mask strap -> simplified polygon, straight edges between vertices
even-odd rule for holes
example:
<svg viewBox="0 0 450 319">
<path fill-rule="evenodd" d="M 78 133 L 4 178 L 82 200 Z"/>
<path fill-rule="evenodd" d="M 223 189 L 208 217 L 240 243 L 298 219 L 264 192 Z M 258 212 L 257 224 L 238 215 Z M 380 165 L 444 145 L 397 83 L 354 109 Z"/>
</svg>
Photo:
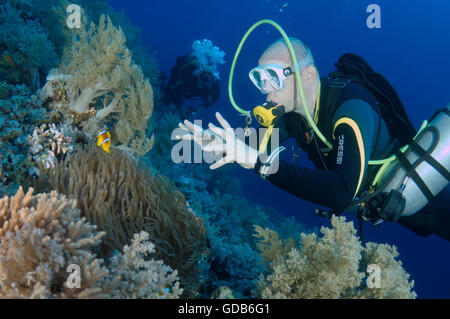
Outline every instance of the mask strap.
<svg viewBox="0 0 450 319">
<path fill-rule="evenodd" d="M 293 73 L 301 71 L 300 70 L 300 62 L 298 62 L 297 65 L 293 66 L 292 69 Z"/>
</svg>

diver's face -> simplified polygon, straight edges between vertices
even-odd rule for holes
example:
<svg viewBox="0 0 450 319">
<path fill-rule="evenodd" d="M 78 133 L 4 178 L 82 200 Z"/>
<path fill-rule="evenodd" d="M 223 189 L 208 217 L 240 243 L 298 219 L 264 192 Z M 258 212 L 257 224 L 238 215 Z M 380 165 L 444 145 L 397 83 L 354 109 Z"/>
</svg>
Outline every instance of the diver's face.
<svg viewBox="0 0 450 319">
<path fill-rule="evenodd" d="M 293 74 L 285 78 L 284 88 L 276 90 L 266 94 L 266 101 L 273 101 L 277 106 L 284 105 L 286 113 L 294 111 L 304 116 L 306 115 L 304 109 L 301 99 L 300 93 L 296 94 L 297 88 L 295 72 Z M 304 68 L 301 68 L 300 75 L 301 82 L 306 101 L 307 101 L 309 110 L 311 114 L 314 109 L 315 100 L 311 100 L 315 93 L 314 88 L 315 79 L 317 78 L 317 72 L 314 66 L 311 65 Z M 293 69 L 292 65 L 287 63 L 284 59 L 265 59 L 261 58 L 259 61 L 259 65 L 272 64 L 280 64 L 283 68 L 290 67 Z"/>
<path fill-rule="evenodd" d="M 279 89 L 266 94 L 266 101 L 270 101 L 274 102 L 277 106 L 280 105 L 284 105 L 286 112 L 290 112 L 294 110 L 295 106 L 294 99 L 295 85 L 295 74 L 293 74 L 284 79 L 284 88 Z M 272 64 L 278 64 L 282 66 L 282 68 L 291 67 L 291 65 L 282 60 L 270 59 L 259 59 L 259 65 Z"/>
<path fill-rule="evenodd" d="M 305 111 L 300 94 L 297 90 L 296 76 L 294 72 L 284 80 L 284 87 L 281 89 L 266 94 L 266 100 L 274 102 L 277 105 L 284 105 L 286 112 L 292 112 L 293 111 L 305 116 Z M 309 65 L 307 66 L 301 67 L 300 74 L 301 85 L 308 108 L 309 112 L 313 113 L 317 95 L 318 85 L 318 73 L 314 65 Z M 274 64 L 278 64 L 284 68 L 289 67 L 295 72 L 289 51 L 283 42 L 278 42 L 270 46 L 262 55 L 258 61 L 259 65 Z"/>
</svg>

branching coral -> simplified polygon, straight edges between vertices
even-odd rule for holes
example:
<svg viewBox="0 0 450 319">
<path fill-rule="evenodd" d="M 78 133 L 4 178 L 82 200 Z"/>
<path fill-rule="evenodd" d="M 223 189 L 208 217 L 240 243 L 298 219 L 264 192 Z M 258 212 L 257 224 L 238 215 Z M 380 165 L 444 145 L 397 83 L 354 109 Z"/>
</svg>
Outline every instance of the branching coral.
<svg viewBox="0 0 450 319">
<path fill-rule="evenodd" d="M 177 271 L 172 270 L 171 267 L 167 266 L 160 260 L 155 261 L 154 259 L 148 260 L 150 254 L 155 253 L 155 247 L 153 243 L 148 240 L 149 236 L 148 232 L 143 232 L 134 235 L 131 246 L 125 245 L 123 249 L 123 254 L 116 254 L 112 257 L 110 267 L 110 273 L 107 278 L 111 286 L 114 286 L 119 298 L 141 298 L 166 299 L 179 298 L 183 291 L 179 284 L 178 279 Z"/>
<path fill-rule="evenodd" d="M 65 197 L 54 192 L 47 194 L 32 195 L 33 189 L 29 190 L 25 195 L 21 187 L 13 198 L 6 197 L 0 200 L 0 295 L 4 298 L 47 298 L 51 296 L 65 297 L 102 296 L 101 282 L 107 274 L 106 269 L 99 266 L 100 261 L 94 258 L 90 251 L 91 247 L 98 245 L 104 233 L 95 231 L 96 227 L 87 223 L 85 219 L 80 217 L 80 213 L 74 201 L 69 201 Z M 73 290 L 62 285 L 67 277 L 66 269 L 69 264 L 76 264 L 84 266 L 82 274 L 84 278 L 90 278 L 81 282 L 80 288 Z"/>
<path fill-rule="evenodd" d="M 266 228 L 255 227 L 257 237 L 263 239 L 259 246 L 263 257 L 269 264 L 272 273 L 266 276 L 261 276 L 257 286 L 257 296 L 264 298 L 415 298 L 416 294 L 412 290 L 413 282 L 409 282 L 409 275 L 403 270 L 401 262 L 395 259 L 398 255 L 394 247 L 369 243 L 363 248 L 357 236 L 352 222 L 345 222 L 345 217 L 333 217 L 331 221 L 333 229 L 322 227 L 321 231 L 324 236 L 320 238 L 314 233 L 308 235 L 302 234 L 299 244 L 294 242 L 282 243 L 276 233 Z M 381 270 L 381 288 L 368 288 L 363 281 L 368 264 L 376 264 Z"/>
<path fill-rule="evenodd" d="M 56 164 L 54 169 L 50 169 L 49 176 L 50 187 L 77 200 L 83 216 L 87 217 L 91 223 L 98 225 L 100 229 L 107 231 L 101 247 L 105 254 L 110 253 L 128 243 L 134 234 L 143 230 L 149 233 L 151 241 L 155 244 L 157 252 L 156 256 L 175 269 L 179 271 L 181 281 L 186 291 L 194 293 L 198 287 L 198 280 L 197 263 L 206 248 L 206 242 L 204 230 L 201 220 L 188 209 L 184 196 L 174 188 L 170 181 L 162 176 L 151 177 L 144 169 L 139 169 L 136 162 L 118 150 L 112 150 L 109 155 L 95 147 L 88 150 L 81 150 L 73 154 L 70 158 Z M 44 174 L 40 173 L 40 181 L 44 181 Z"/>
<path fill-rule="evenodd" d="M 98 259 L 93 252 L 94 248 L 99 245 L 105 233 L 96 231 L 97 227 L 88 223 L 85 218 L 80 218 L 80 210 L 76 208 L 76 202 L 56 193 L 33 195 L 33 188 L 25 193 L 21 187 L 14 197 L 5 197 L 0 200 L 0 298 L 178 298 L 183 291 L 178 282 L 177 272 L 168 267 L 160 260 L 149 259 L 149 254 L 154 253 L 154 245 L 148 239 L 148 233 L 135 234 L 131 246 L 125 245 L 122 253 L 116 253 L 108 265 L 103 265 L 103 259 Z M 72 277 L 73 273 L 79 276 L 78 284 Z"/>
<path fill-rule="evenodd" d="M 78 33 L 79 39 L 73 42 L 72 46 L 64 55 L 60 69 L 68 83 L 69 89 L 69 110 L 78 113 L 88 112 L 91 106 L 95 109 L 98 103 L 102 104 L 97 111 L 95 118 L 99 123 L 113 120 L 118 123 L 114 125 L 112 139 L 115 144 L 119 143 L 131 149 L 139 155 L 143 155 L 151 149 L 153 141 L 146 137 L 146 131 L 153 108 L 153 91 L 149 81 L 145 79 L 141 69 L 132 60 L 130 51 L 127 49 L 125 36 L 121 29 L 114 26 L 109 17 L 101 15 L 98 27 L 92 23 L 88 29 L 81 28 Z M 93 135 L 97 132 L 89 132 Z"/>
<path fill-rule="evenodd" d="M 409 281 L 410 275 L 403 269 L 401 261 L 397 261 L 396 259 L 399 255 L 395 246 L 391 246 L 386 244 L 376 244 L 370 242 L 366 244 L 362 254 L 361 267 L 364 271 L 371 264 L 375 264 L 379 266 L 381 270 L 380 288 L 376 289 L 362 289 L 358 291 L 357 296 L 359 298 L 375 298 L 379 299 L 386 298 L 394 299 L 403 298 L 415 298 L 416 294 L 412 290 L 414 285 L 414 281 Z"/>
</svg>

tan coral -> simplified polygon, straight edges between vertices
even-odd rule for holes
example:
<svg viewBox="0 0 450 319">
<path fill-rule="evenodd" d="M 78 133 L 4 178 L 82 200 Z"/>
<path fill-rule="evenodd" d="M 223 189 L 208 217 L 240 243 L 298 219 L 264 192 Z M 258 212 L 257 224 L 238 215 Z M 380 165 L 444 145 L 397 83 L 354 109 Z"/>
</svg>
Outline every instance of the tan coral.
<svg viewBox="0 0 450 319">
<path fill-rule="evenodd" d="M 114 26 L 109 17 L 101 15 L 98 26 L 92 23 L 88 29 L 81 28 L 78 32 L 79 40 L 73 42 L 72 47 L 65 52 L 60 69 L 69 86 L 69 100 L 68 107 L 72 112 L 86 114 L 91 108 L 97 111 L 95 116 L 99 126 L 103 122 L 113 120 L 117 122 L 112 129 L 112 138 L 113 144 L 122 144 L 130 148 L 138 155 L 143 155 L 151 149 L 152 141 L 146 137 L 146 131 L 153 109 L 153 90 L 148 79 L 144 78 L 141 68 L 133 63 L 130 52 L 127 48 L 125 36 L 121 29 Z M 92 135 L 97 132 L 88 132 Z M 97 126 L 97 130 L 101 127 Z"/>
<path fill-rule="evenodd" d="M 402 262 L 396 259 L 399 255 L 396 247 L 385 244 L 377 244 L 371 242 L 367 243 L 363 252 L 361 264 L 364 269 L 367 269 L 369 265 L 377 265 L 381 271 L 380 272 L 380 287 L 373 289 L 365 289 L 358 291 L 357 298 L 384 299 L 394 299 L 405 298 L 412 299 L 417 297 L 417 294 L 413 291 L 414 281 L 410 281 L 410 275 L 406 272 L 402 266 Z"/>
<path fill-rule="evenodd" d="M 42 298 L 57 297 L 61 298 L 67 295 L 74 297 L 81 297 L 90 291 L 89 296 L 94 297 L 103 296 L 102 282 L 108 271 L 100 266 L 101 260 L 95 259 L 91 254 L 92 247 L 98 245 L 104 233 L 95 231 L 97 227 L 87 223 L 85 219 L 80 217 L 80 211 L 76 207 L 75 201 L 68 200 L 62 195 L 55 193 L 34 195 L 31 187 L 25 195 L 21 187 L 13 198 L 5 197 L 0 200 L 0 296 L 4 298 Z M 85 258 L 85 265 L 91 268 L 85 268 L 82 273 L 82 277 L 89 277 L 90 281 L 84 281 L 78 291 L 73 291 L 64 286 L 67 266 L 76 261 L 80 258 Z M 93 265 L 98 265 L 100 272 L 91 272 Z"/>
<path fill-rule="evenodd" d="M 149 255 L 155 253 L 155 246 L 149 239 L 149 234 L 143 231 L 134 235 L 131 246 L 125 245 L 122 254 L 115 254 L 112 259 L 110 266 L 111 270 L 106 282 L 111 282 L 110 286 L 114 286 L 117 293 L 116 297 L 123 298 L 130 298 L 134 299 L 139 298 L 166 299 L 170 299 L 179 298 L 183 291 L 179 284 L 177 271 L 166 265 L 160 260 L 149 259 Z"/>
<path fill-rule="evenodd" d="M 211 295 L 211 299 L 235 299 L 233 292 L 228 286 L 220 286 L 213 291 Z"/>
<path fill-rule="evenodd" d="M 160 260 L 149 259 L 148 255 L 155 252 L 153 243 L 149 242 L 147 233 L 135 234 L 130 246 L 125 245 L 122 253 L 116 253 L 108 265 L 103 265 L 103 259 L 99 259 L 93 251 L 100 243 L 105 233 L 96 231 L 96 226 L 89 224 L 85 218 L 81 218 L 76 202 L 56 193 L 32 195 L 34 189 L 29 189 L 26 195 L 21 187 L 13 198 L 5 197 L 0 200 L 0 298 L 178 298 L 183 291 L 178 282 L 177 271 L 167 266 Z"/>
<path fill-rule="evenodd" d="M 257 285 L 257 296 L 264 298 L 415 298 L 416 294 L 412 290 L 414 282 L 409 282 L 409 276 L 404 270 L 400 261 L 395 259 L 398 255 L 395 248 L 388 245 L 369 243 L 363 248 L 357 236 L 352 222 L 346 222 L 344 217 L 333 217 L 331 221 L 333 229 L 322 227 L 321 231 L 323 236 L 319 238 L 315 233 L 306 235 L 302 232 L 300 242 L 295 246 L 281 242 L 276 232 L 256 226 L 256 236 L 263 239 L 259 246 L 262 251 L 262 256 L 269 264 L 270 273 L 266 276 L 262 275 Z M 381 278 L 382 288 L 368 288 L 364 280 L 366 268 L 370 264 L 377 264 L 383 271 Z"/>
<path fill-rule="evenodd" d="M 174 269 L 178 270 L 181 282 L 186 291 L 195 293 L 198 288 L 198 280 L 197 263 L 201 255 L 206 249 L 205 231 L 202 224 L 188 208 L 184 197 L 169 180 L 162 176 L 152 176 L 147 172 L 139 168 L 135 161 L 120 151 L 113 149 L 109 155 L 94 146 L 88 150 L 81 150 L 72 155 L 70 159 L 56 164 L 54 169 L 49 172 L 49 180 L 51 188 L 77 199 L 83 216 L 87 217 L 90 222 L 97 225 L 107 233 L 103 241 L 102 249 L 106 254 L 118 250 L 130 241 L 133 235 L 143 230 L 149 233 L 150 239 L 156 246 L 156 256 Z M 41 174 L 41 182 L 45 182 L 45 177 Z"/>
</svg>

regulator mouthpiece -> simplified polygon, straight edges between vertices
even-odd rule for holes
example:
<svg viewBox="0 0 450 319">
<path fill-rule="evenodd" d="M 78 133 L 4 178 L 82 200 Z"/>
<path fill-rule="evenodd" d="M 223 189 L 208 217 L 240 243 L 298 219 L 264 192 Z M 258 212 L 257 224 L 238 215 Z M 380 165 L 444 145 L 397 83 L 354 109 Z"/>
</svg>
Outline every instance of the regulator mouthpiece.
<svg viewBox="0 0 450 319">
<path fill-rule="evenodd" d="M 273 123 L 277 117 L 278 118 L 284 115 L 285 113 L 285 107 L 282 105 L 276 106 L 275 102 L 269 101 L 261 105 L 256 106 L 253 110 L 253 114 L 257 121 L 263 126 L 268 127 L 273 124 Z"/>
</svg>

